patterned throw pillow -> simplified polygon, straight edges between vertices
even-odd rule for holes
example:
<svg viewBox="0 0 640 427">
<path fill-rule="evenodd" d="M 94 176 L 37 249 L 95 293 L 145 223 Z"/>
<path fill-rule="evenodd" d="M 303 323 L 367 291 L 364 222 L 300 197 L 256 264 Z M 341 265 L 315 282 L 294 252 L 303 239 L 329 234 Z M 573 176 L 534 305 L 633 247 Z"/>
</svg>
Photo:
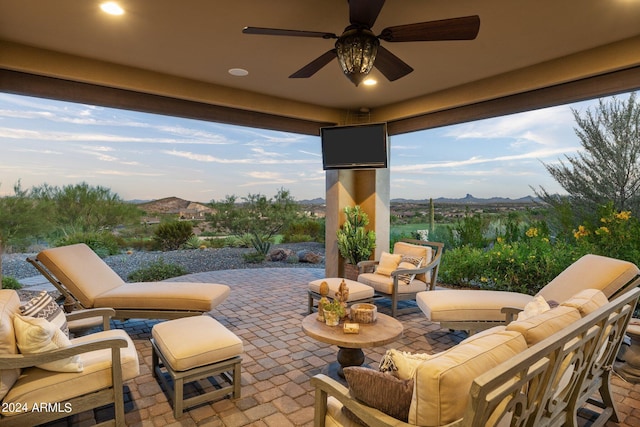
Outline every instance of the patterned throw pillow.
<svg viewBox="0 0 640 427">
<path fill-rule="evenodd" d="M 45 291 L 41 291 L 38 295 L 20 307 L 21 313 L 22 315 L 36 318 L 43 318 L 57 326 L 68 338 L 69 336 L 69 330 L 65 314 L 61 308 L 51 296 Z"/>
<path fill-rule="evenodd" d="M 386 414 L 404 422 L 408 421 L 409 408 L 411 403 L 413 392 L 413 379 L 405 380 L 398 379 L 392 375 L 364 367 L 357 367 L 353 366 L 344 368 L 345 377 L 349 386 L 350 392 L 354 398 L 368 406 L 375 408 Z M 366 425 L 354 414 L 344 406 L 342 410 L 347 417 L 353 421 L 361 425 Z"/>
<path fill-rule="evenodd" d="M 424 258 L 408 255 L 403 255 L 400 263 L 397 269 L 415 269 L 419 268 L 422 264 Z M 402 274 L 398 276 L 398 281 L 407 285 L 415 278 L 416 274 Z"/>
</svg>

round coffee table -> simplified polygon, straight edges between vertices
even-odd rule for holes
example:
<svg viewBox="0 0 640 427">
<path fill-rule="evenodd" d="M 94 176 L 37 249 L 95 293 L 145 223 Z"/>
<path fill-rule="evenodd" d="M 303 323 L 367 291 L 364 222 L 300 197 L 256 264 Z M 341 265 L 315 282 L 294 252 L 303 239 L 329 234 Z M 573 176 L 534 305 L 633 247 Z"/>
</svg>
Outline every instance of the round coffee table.
<svg viewBox="0 0 640 427">
<path fill-rule="evenodd" d="M 403 326 L 399 321 L 392 317 L 378 312 L 376 322 L 369 324 L 359 324 L 359 334 L 347 334 L 343 332 L 343 323 L 332 327 L 317 320 L 317 312 L 305 317 L 302 322 L 302 330 L 309 336 L 321 342 L 339 346 L 337 357 L 338 366 L 337 371 L 338 376 L 344 378 L 343 368 L 349 366 L 361 366 L 365 359 L 363 349 L 383 345 L 393 341 L 403 334 Z"/>
</svg>

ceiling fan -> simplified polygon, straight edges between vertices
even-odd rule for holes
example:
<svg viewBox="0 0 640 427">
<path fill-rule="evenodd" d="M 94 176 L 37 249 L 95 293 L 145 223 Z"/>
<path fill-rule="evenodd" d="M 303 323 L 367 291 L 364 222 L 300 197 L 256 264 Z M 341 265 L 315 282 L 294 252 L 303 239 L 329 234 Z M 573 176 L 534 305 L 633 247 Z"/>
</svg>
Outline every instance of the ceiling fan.
<svg viewBox="0 0 640 427">
<path fill-rule="evenodd" d="M 255 27 L 244 27 L 243 34 L 249 34 L 337 39 L 334 47 L 291 75 L 290 78 L 309 78 L 337 57 L 343 73 L 357 86 L 369 73 L 374 65 L 389 81 L 394 81 L 412 72 L 413 68 L 382 46 L 380 40 L 387 42 L 436 41 L 453 40 L 474 40 L 479 32 L 480 20 L 477 15 L 388 27 L 376 36 L 371 30 L 386 0 L 348 0 L 350 24 L 339 37 L 335 33 Z"/>
</svg>

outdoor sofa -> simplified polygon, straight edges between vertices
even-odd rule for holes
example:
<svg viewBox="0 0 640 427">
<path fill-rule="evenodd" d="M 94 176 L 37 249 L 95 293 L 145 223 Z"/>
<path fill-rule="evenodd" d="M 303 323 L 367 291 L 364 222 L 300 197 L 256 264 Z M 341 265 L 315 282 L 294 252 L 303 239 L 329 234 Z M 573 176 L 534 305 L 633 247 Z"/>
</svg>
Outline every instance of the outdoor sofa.
<svg viewBox="0 0 640 427">
<path fill-rule="evenodd" d="M 618 418 L 610 386 L 613 365 L 627 326 L 640 295 L 640 289 L 635 288 L 609 302 L 601 291 L 594 289 L 583 290 L 556 307 L 506 325 L 497 326 L 471 336 L 449 350 L 433 355 L 412 355 L 396 351 L 384 365 L 393 367 L 392 373 L 363 368 L 344 368 L 350 388 L 322 374 L 315 375 L 311 381 L 316 390 L 314 426 L 357 426 L 353 416 L 370 426 L 445 426 L 449 427 L 512 426 L 577 426 L 578 415 L 587 413 L 591 426 L 602 426 L 609 420 L 616 422 Z"/>
</svg>

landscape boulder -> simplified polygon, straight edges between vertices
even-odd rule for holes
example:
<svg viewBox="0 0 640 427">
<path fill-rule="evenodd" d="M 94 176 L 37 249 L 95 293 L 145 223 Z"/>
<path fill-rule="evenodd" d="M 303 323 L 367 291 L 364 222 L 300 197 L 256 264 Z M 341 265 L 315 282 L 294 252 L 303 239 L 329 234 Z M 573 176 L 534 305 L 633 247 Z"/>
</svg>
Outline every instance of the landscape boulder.
<svg viewBox="0 0 640 427">
<path fill-rule="evenodd" d="M 285 261 L 291 257 L 295 256 L 295 252 L 289 249 L 277 248 L 279 249 L 275 249 L 268 254 L 267 259 L 268 261 L 277 262 L 281 261 Z"/>
<path fill-rule="evenodd" d="M 323 260 L 323 256 L 320 254 L 307 250 L 302 250 L 297 253 L 297 254 L 299 262 L 302 262 L 316 264 L 321 263 Z"/>
</svg>

